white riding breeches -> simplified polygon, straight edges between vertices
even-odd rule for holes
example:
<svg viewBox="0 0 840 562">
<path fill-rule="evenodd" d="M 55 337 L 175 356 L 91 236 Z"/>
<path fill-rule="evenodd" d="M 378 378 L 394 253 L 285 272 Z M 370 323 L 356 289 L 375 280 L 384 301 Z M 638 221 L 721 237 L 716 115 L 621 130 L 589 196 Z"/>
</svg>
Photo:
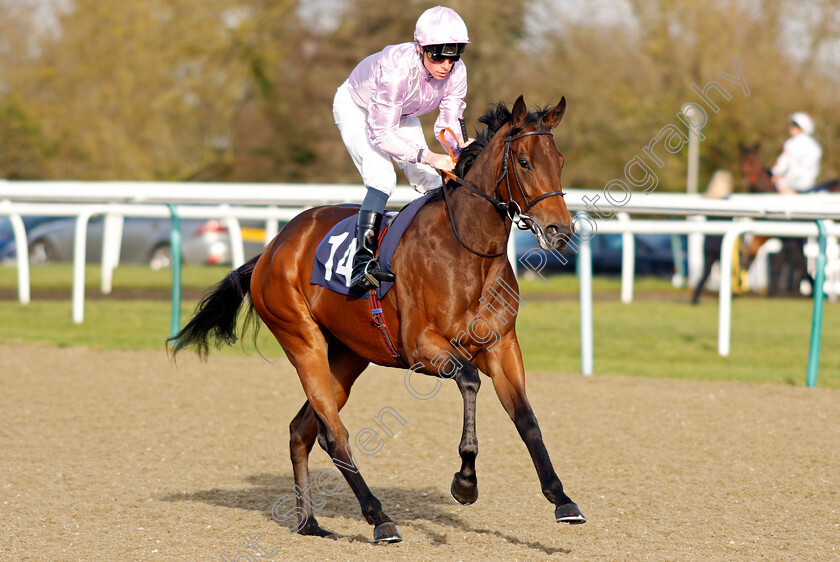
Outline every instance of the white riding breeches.
<svg viewBox="0 0 840 562">
<path fill-rule="evenodd" d="M 390 157 L 372 144 L 367 133 L 367 112 L 356 104 L 349 91 L 349 85 L 346 81 L 338 89 L 334 99 L 333 112 L 335 122 L 339 129 L 342 139 L 362 177 L 365 186 L 376 189 L 390 196 L 396 187 L 397 176 Z M 422 193 L 442 186 L 442 179 L 436 170 L 427 164 L 412 163 L 394 158 L 394 162 L 399 166 L 414 189 Z M 428 150 L 428 146 L 419 119 L 413 116 L 401 118 L 399 125 L 399 134 Z"/>
</svg>

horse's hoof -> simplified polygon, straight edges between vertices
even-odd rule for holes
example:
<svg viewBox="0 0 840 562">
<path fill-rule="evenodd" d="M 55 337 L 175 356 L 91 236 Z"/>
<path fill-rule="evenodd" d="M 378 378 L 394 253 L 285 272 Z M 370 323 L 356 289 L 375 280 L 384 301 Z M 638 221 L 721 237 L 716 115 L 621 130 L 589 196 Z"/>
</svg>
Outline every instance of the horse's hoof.
<svg viewBox="0 0 840 562">
<path fill-rule="evenodd" d="M 464 479 L 459 477 L 459 473 L 455 473 L 453 480 L 450 487 L 450 494 L 455 501 L 463 505 L 469 505 L 477 501 L 478 493 L 477 485 L 469 482 Z"/>
<path fill-rule="evenodd" d="M 385 522 L 375 527 L 374 532 L 374 542 L 381 543 L 394 543 L 402 541 L 402 538 L 396 526 L 393 522 Z"/>
<path fill-rule="evenodd" d="M 557 507 L 556 508 L 555 513 L 556 521 L 571 524 L 582 524 L 586 522 L 586 518 L 575 503 L 568 503 Z"/>
<path fill-rule="evenodd" d="M 329 531 L 322 528 L 316 524 L 313 526 L 309 526 L 305 527 L 298 532 L 298 534 L 306 536 L 314 536 L 334 540 L 338 540 L 338 537 L 334 533 Z"/>
</svg>

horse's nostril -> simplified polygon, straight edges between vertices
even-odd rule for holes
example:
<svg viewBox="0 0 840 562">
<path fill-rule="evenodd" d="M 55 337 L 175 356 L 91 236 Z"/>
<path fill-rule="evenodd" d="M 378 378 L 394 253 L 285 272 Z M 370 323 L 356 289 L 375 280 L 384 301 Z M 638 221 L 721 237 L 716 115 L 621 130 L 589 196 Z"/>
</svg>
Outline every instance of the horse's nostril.
<svg viewBox="0 0 840 562">
<path fill-rule="evenodd" d="M 545 233 L 554 248 L 559 249 L 564 248 L 573 235 L 572 225 L 564 226 L 557 224 L 553 224 L 545 227 Z"/>
</svg>

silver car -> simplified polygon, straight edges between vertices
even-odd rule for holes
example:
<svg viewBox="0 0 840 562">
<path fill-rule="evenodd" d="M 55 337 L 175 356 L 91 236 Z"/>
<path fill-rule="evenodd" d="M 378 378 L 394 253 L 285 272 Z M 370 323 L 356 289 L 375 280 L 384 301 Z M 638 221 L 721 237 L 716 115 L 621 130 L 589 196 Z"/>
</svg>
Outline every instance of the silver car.
<svg viewBox="0 0 840 562">
<path fill-rule="evenodd" d="M 161 219 L 126 217 L 124 221 L 120 258 L 120 263 L 147 263 L 155 270 L 171 265 L 171 219 Z M 230 236 L 223 223 L 216 220 L 182 219 L 181 223 L 183 264 L 222 264 L 231 262 Z M 63 218 L 46 222 L 28 230 L 27 237 L 29 245 L 30 263 L 35 264 L 72 261 L 76 218 Z M 104 225 L 104 216 L 95 216 L 88 222 L 85 260 L 90 263 L 101 262 Z M 263 245 L 259 228 L 243 228 L 246 259 L 262 252 Z M 16 257 L 16 245 L 11 241 L 0 254 L 0 261 L 7 262 Z"/>
</svg>

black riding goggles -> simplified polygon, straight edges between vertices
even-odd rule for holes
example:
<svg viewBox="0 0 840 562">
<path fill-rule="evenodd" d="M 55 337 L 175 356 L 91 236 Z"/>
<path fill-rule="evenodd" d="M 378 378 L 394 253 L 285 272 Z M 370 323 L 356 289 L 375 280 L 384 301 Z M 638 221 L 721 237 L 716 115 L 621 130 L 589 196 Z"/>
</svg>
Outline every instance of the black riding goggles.
<svg viewBox="0 0 840 562">
<path fill-rule="evenodd" d="M 429 60 L 434 63 L 438 64 L 442 63 L 447 60 L 451 60 L 452 65 L 460 60 L 460 55 L 453 55 L 449 56 L 445 55 L 436 55 L 430 52 L 426 51 L 426 55 Z"/>
<path fill-rule="evenodd" d="M 423 48 L 426 56 L 431 62 L 439 64 L 448 59 L 453 64 L 459 60 L 465 48 L 465 44 L 455 43 L 448 43 L 450 44 L 428 45 Z"/>
</svg>

